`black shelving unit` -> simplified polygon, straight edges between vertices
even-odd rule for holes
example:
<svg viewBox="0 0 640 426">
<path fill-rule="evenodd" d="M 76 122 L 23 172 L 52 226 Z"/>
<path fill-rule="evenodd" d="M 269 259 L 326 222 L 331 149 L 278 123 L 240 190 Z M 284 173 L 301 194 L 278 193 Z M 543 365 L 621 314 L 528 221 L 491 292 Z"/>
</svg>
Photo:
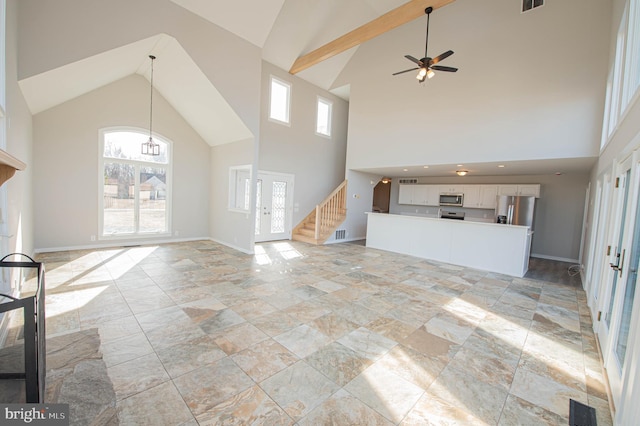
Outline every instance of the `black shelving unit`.
<svg viewBox="0 0 640 426">
<path fill-rule="evenodd" d="M 0 294 L 3 297 L 9 300 L 8 302 L 0 303 L 0 313 L 4 313 L 22 308 L 24 319 L 24 372 L 0 373 L 0 380 L 25 380 L 25 394 L 27 403 L 44 403 L 46 363 L 45 312 L 44 281 L 44 264 L 36 261 L 26 255 L 18 253 L 13 253 L 0 259 L 0 268 L 19 268 L 31 270 L 35 270 L 37 274 L 37 288 L 34 295 L 21 298 L 16 298 L 10 295 Z M 6 260 L 13 256 L 24 257 L 29 261 L 14 261 Z"/>
</svg>

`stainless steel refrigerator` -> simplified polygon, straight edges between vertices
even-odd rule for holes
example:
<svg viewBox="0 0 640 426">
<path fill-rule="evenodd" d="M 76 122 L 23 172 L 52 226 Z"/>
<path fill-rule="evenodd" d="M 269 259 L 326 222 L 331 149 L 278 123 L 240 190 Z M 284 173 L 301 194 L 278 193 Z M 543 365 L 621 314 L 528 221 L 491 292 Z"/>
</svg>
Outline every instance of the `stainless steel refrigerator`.
<svg viewBox="0 0 640 426">
<path fill-rule="evenodd" d="M 535 197 L 531 196 L 497 196 L 496 218 L 496 222 L 517 225 L 527 226 L 533 231 L 533 222 L 535 203 Z"/>
</svg>

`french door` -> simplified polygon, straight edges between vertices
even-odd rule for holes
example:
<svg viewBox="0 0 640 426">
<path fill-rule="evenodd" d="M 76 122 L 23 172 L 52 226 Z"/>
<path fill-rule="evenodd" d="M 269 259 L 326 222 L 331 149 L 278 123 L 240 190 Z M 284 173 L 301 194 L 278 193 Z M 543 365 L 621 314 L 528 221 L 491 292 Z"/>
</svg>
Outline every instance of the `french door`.
<svg viewBox="0 0 640 426">
<path fill-rule="evenodd" d="M 615 211 L 609 241 L 611 245 L 608 273 L 603 274 L 603 284 L 598 302 L 599 322 L 597 330 L 614 404 L 618 406 L 621 397 L 627 344 L 631 323 L 631 314 L 634 302 L 636 284 L 640 259 L 640 213 L 638 192 L 640 173 L 639 163 L 630 159 L 620 164 L 617 185 L 613 197 Z"/>
<path fill-rule="evenodd" d="M 255 235 L 255 242 L 269 241 L 287 239 L 291 239 L 293 204 L 293 193 L 294 175 L 269 172 L 258 172 L 256 187 L 256 212 Z"/>
</svg>

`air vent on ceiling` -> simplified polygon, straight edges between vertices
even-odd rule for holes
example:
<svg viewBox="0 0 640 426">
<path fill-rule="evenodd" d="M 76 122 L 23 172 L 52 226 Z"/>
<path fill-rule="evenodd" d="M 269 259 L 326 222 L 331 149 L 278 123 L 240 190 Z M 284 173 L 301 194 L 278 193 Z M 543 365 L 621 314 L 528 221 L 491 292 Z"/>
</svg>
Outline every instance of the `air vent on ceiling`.
<svg viewBox="0 0 640 426">
<path fill-rule="evenodd" d="M 526 12 L 533 9 L 544 5 L 544 0 L 522 0 L 522 12 Z"/>
<path fill-rule="evenodd" d="M 399 180 L 399 184 L 417 184 L 418 182 L 418 180 L 414 178 L 415 179 L 401 179 Z"/>
</svg>

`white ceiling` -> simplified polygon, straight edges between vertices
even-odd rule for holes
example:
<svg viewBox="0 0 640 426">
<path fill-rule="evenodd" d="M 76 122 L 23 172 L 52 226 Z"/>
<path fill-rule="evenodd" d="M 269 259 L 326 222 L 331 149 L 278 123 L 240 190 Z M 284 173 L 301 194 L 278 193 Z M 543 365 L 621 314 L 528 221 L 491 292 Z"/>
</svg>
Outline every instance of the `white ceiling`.
<svg viewBox="0 0 640 426">
<path fill-rule="evenodd" d="M 413 177 L 437 177 L 456 176 L 456 170 L 468 170 L 467 176 L 496 176 L 519 175 L 543 175 L 585 173 L 595 164 L 597 157 L 588 158 L 574 158 L 516 161 L 456 164 L 436 164 L 401 167 L 385 167 L 356 169 L 359 171 L 392 178 Z"/>
<path fill-rule="evenodd" d="M 31 113 L 35 114 L 134 73 L 144 75 L 148 80 L 149 54 L 155 54 L 158 58 L 155 65 L 154 86 L 201 136 L 211 146 L 251 138 L 251 133 L 178 42 L 170 36 L 162 34 L 72 63 L 19 81 Z M 297 58 L 405 3 L 409 0 L 248 0 L 233 2 L 222 0 L 171 0 L 172 2 L 229 31 L 261 48 L 263 59 L 287 71 Z M 474 175 L 563 173 L 588 170 L 594 162 L 593 158 L 509 162 L 504 169 L 492 163 L 464 165 Z M 348 100 L 350 95 L 348 86 L 334 87 L 336 79 L 359 47 L 355 47 L 300 73 L 299 77 Z M 430 165 L 429 170 L 422 167 L 392 168 L 362 170 L 391 177 L 408 176 L 447 176 L 455 171 L 457 165 Z M 212 121 L 212 114 L 205 115 L 202 111 L 217 111 Z M 416 25 L 422 33 L 424 26 Z M 188 87 L 179 83 L 189 81 Z"/>
</svg>

